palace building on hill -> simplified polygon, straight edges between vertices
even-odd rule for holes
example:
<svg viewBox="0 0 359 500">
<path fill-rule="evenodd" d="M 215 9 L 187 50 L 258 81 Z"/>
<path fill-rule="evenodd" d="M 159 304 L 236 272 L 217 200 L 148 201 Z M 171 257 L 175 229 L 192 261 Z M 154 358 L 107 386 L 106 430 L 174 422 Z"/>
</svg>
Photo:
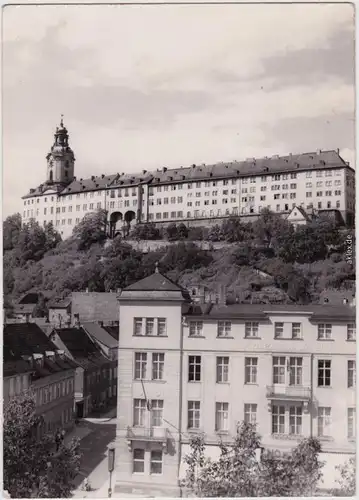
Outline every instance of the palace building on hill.
<svg viewBox="0 0 359 500">
<path fill-rule="evenodd" d="M 305 210 L 331 212 L 347 224 L 353 224 L 355 208 L 355 171 L 341 157 L 338 150 L 325 151 L 260 158 L 249 158 L 244 161 L 224 162 L 208 165 L 195 165 L 173 169 L 162 168 L 155 171 L 143 171 L 139 174 L 116 173 L 109 175 L 92 176 L 86 179 L 76 179 L 75 174 L 75 156 L 69 144 L 69 134 L 61 119 L 60 126 L 56 128 L 53 145 L 47 156 L 47 177 L 44 183 L 30 190 L 23 198 L 22 220 L 25 224 L 34 218 L 41 225 L 51 222 L 64 238 L 70 237 L 73 229 L 86 215 L 99 209 L 107 209 L 109 233 L 110 237 L 132 224 L 150 222 L 160 223 L 181 222 L 206 225 L 210 220 L 238 216 L 248 219 L 255 217 L 266 207 L 280 215 L 287 216 L 295 206 Z"/>
</svg>

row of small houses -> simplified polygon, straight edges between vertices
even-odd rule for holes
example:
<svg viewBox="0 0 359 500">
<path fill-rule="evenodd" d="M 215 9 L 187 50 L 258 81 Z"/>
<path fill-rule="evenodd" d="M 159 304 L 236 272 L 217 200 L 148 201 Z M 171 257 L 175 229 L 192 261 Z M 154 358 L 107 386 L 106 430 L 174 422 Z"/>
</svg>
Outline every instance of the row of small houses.
<svg viewBox="0 0 359 500">
<path fill-rule="evenodd" d="M 69 430 L 74 424 L 75 420 L 116 405 L 117 395 L 117 370 L 118 326 L 105 326 L 96 322 L 85 322 L 60 328 L 50 324 L 32 321 L 21 322 L 7 321 L 4 326 L 3 345 L 3 390 L 4 406 L 11 399 L 29 390 L 35 394 L 37 411 L 43 418 L 43 424 L 46 431 L 60 429 Z"/>
</svg>

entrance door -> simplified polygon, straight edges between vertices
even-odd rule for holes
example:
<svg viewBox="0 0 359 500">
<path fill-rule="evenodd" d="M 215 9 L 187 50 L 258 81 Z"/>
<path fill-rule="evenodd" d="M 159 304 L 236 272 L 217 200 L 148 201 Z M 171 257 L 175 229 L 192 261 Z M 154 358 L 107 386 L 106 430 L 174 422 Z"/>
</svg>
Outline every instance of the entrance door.
<svg viewBox="0 0 359 500">
<path fill-rule="evenodd" d="M 84 412 L 84 402 L 76 402 L 76 418 L 81 419 L 79 418 L 83 418 Z"/>
</svg>

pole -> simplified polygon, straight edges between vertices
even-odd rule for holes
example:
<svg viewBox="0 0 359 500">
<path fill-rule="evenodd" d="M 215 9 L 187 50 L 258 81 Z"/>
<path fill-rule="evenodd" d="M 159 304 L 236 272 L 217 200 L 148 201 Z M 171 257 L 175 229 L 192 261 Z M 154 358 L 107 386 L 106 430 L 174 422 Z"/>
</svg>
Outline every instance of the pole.
<svg viewBox="0 0 359 500">
<path fill-rule="evenodd" d="M 112 471 L 110 471 L 109 480 L 108 497 L 111 498 L 112 496 Z"/>
</svg>

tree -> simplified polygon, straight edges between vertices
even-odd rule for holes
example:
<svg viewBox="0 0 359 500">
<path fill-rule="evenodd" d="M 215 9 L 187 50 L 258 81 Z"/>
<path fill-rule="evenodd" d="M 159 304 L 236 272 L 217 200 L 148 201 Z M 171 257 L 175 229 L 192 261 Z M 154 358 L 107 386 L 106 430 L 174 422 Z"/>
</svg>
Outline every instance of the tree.
<svg viewBox="0 0 359 500">
<path fill-rule="evenodd" d="M 178 238 L 178 232 L 177 225 L 174 223 L 172 223 L 168 225 L 165 230 L 165 234 L 169 242 L 170 241 L 176 241 Z"/>
<path fill-rule="evenodd" d="M 275 245 L 275 241 L 282 235 L 290 230 L 290 225 L 287 221 L 277 214 L 273 213 L 269 209 L 265 208 L 262 211 L 259 217 L 252 225 L 253 235 L 260 243 L 264 245 L 271 246 Z"/>
<path fill-rule="evenodd" d="M 189 243 L 179 242 L 168 247 L 166 254 L 161 262 L 164 272 L 171 270 L 176 269 L 180 272 L 191 269 L 197 269 L 201 267 L 207 267 L 213 260 L 212 255 L 207 251 L 199 249 L 194 243 Z"/>
<path fill-rule="evenodd" d="M 154 223 L 150 222 L 149 223 L 139 224 L 137 224 L 134 228 L 131 233 L 131 237 L 135 239 L 136 240 L 158 240 L 162 238 L 162 235 L 160 230 Z"/>
<path fill-rule="evenodd" d="M 90 248 L 92 244 L 97 243 L 102 243 L 106 240 L 107 236 L 106 232 L 107 228 L 107 210 L 100 209 L 95 212 L 89 213 L 82 219 L 78 225 L 74 227 L 73 232 L 73 237 L 77 239 L 78 243 L 78 250 L 86 250 Z"/>
<path fill-rule="evenodd" d="M 3 248 L 4 252 L 11 250 L 17 245 L 19 236 L 21 229 L 22 224 L 21 215 L 18 213 L 7 217 L 3 223 Z"/>
<path fill-rule="evenodd" d="M 356 495 L 356 457 L 354 456 L 347 460 L 344 465 L 336 467 L 340 474 L 340 478 L 337 482 L 339 486 L 339 490 L 334 493 L 338 496 L 342 496 L 355 497 Z"/>
<path fill-rule="evenodd" d="M 251 225 L 247 225 L 242 223 L 238 217 L 231 217 L 223 221 L 221 229 L 221 234 L 224 240 L 229 243 L 238 242 L 251 239 L 251 235 L 250 233 L 252 228 Z"/>
<path fill-rule="evenodd" d="M 20 264 L 23 264 L 30 260 L 36 261 L 40 261 L 47 249 L 46 246 L 46 237 L 44 229 L 34 220 L 30 220 L 29 223 L 24 225 L 20 231 L 17 244 L 15 247 L 15 253 Z"/>
<path fill-rule="evenodd" d="M 33 317 L 37 318 L 41 318 L 49 316 L 48 315 L 48 310 L 44 296 L 41 294 L 39 294 L 39 297 L 38 302 L 35 307 L 33 313 Z"/>
<path fill-rule="evenodd" d="M 61 235 L 55 229 L 51 221 L 44 226 L 45 237 L 46 239 L 46 251 L 48 251 L 56 247 L 62 240 Z"/>
<path fill-rule="evenodd" d="M 315 226 L 311 225 L 298 227 L 295 231 L 284 232 L 277 237 L 278 247 L 276 254 L 286 262 L 309 263 L 325 259 L 328 253 L 328 250 L 324 235 L 316 232 Z"/>
<path fill-rule="evenodd" d="M 42 417 L 37 415 L 35 399 L 32 394 L 28 393 L 11 400 L 4 409 L 3 440 L 3 475 L 4 489 L 8 491 L 12 498 L 70 498 L 73 487 L 72 482 L 80 470 L 80 456 L 78 440 L 73 440 L 68 447 L 62 445 L 56 453 L 54 436 L 47 434 L 42 434 L 43 426 Z"/>
<path fill-rule="evenodd" d="M 199 497 L 242 497 L 265 496 L 304 496 L 313 495 L 321 478 L 321 471 L 322 465 L 319 461 L 320 445 L 316 439 L 305 439 L 289 453 L 285 455 L 268 451 L 262 455 L 261 462 L 257 458 L 257 453 L 261 448 L 261 441 L 254 425 L 243 422 L 238 425 L 233 444 L 219 443 L 220 449 L 220 456 L 217 461 L 205 457 L 204 437 L 200 435 L 192 438 L 190 444 L 190 453 L 184 457 L 184 462 L 188 465 L 183 485 L 192 494 Z"/>
<path fill-rule="evenodd" d="M 188 228 L 184 223 L 180 223 L 177 228 L 177 236 L 178 240 L 186 240 L 188 237 L 189 232 Z"/>
</svg>

